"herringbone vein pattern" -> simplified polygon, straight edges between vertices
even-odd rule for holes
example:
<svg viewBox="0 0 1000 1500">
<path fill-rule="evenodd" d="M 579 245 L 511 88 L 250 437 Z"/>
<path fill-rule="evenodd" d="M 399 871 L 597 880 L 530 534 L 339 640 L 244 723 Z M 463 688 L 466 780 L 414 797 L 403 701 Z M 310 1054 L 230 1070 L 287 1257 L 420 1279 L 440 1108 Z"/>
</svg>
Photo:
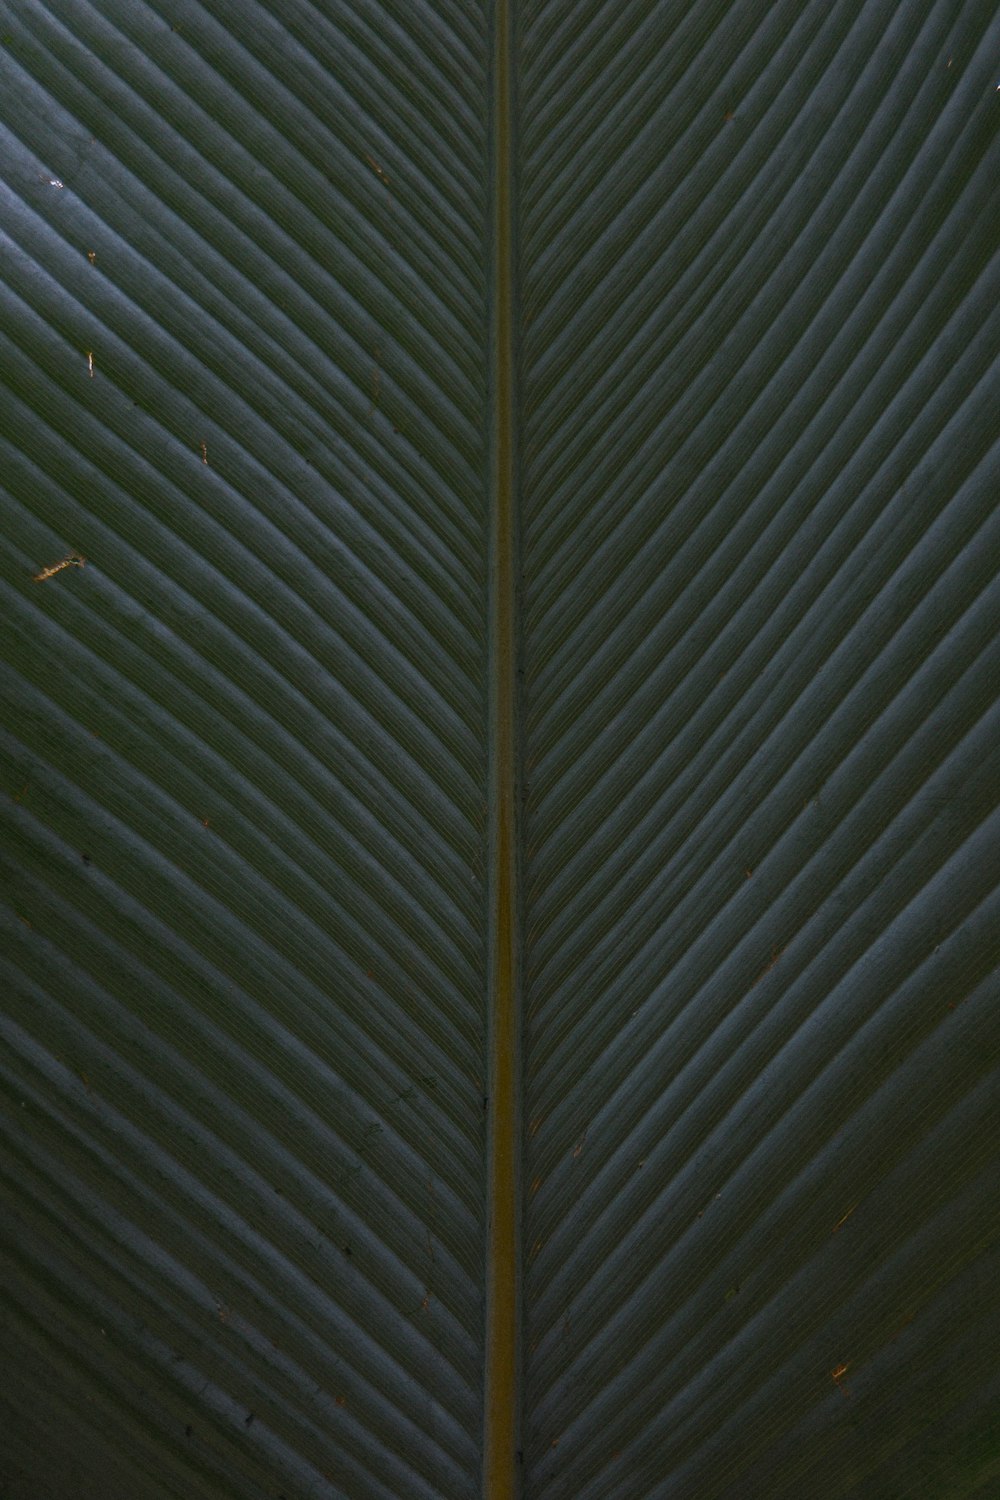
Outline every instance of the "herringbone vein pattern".
<svg viewBox="0 0 1000 1500">
<path fill-rule="evenodd" d="M 487 762 L 493 191 L 513 171 L 517 388 L 511 474 L 519 502 L 524 1010 L 524 1500 L 910 1500 L 995 1493 L 1000 1299 L 997 1162 L 1000 761 L 997 702 L 998 437 L 997 22 L 977 0 L 521 0 L 515 7 L 513 160 L 497 161 L 492 9 L 472 0 L 177 0 L 0 0 L 0 509 L 2 513 L 2 1144 L 0 1481 L 19 1500 L 77 1500 L 455 1498 L 481 1493 L 488 903 Z"/>
</svg>

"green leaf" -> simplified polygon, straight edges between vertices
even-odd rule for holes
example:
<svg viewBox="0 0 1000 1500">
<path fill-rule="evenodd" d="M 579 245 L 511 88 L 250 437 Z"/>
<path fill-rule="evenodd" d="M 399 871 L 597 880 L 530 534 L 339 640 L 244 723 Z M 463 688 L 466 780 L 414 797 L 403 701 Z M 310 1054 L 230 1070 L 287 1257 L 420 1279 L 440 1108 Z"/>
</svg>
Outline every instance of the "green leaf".
<svg viewBox="0 0 1000 1500">
<path fill-rule="evenodd" d="M 988 1495 L 997 1484 L 999 772 L 997 724 L 998 378 L 995 25 L 972 1 L 743 0 L 329 0 L 276 4 L 0 3 L 2 685 L 0 981 L 2 1492 L 23 1498 L 302 1497 L 585 1499 Z"/>
</svg>

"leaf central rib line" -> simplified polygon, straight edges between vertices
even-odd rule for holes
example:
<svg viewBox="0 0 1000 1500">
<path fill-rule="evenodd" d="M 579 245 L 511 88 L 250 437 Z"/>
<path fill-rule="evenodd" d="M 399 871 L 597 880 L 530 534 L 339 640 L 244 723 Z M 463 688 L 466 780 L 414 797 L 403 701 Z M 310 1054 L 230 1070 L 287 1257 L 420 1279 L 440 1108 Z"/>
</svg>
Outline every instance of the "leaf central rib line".
<svg viewBox="0 0 1000 1500">
<path fill-rule="evenodd" d="M 520 1025 L 518 829 L 517 515 L 515 407 L 512 79 L 512 0 L 495 0 L 494 22 L 492 339 L 491 344 L 494 423 L 492 433 L 490 546 L 490 711 L 489 934 L 490 938 L 488 1164 L 483 1491 L 488 1500 L 512 1500 L 519 1489 L 516 1458 L 520 1417 Z"/>
</svg>

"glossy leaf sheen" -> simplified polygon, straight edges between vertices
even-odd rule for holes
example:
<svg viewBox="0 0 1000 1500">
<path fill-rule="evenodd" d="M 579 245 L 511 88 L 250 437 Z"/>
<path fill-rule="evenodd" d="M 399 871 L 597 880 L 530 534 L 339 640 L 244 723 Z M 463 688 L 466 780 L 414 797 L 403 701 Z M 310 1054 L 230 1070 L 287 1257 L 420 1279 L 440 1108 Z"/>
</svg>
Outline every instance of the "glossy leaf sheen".
<svg viewBox="0 0 1000 1500">
<path fill-rule="evenodd" d="M 499 471 L 516 501 L 521 1019 L 521 1488 L 526 1500 L 987 1496 L 998 1489 L 1000 794 L 997 698 L 998 305 L 996 15 L 974 0 L 513 0 L 510 135 L 496 128 L 496 14 L 474 0 L 1 1 L 0 8 L 2 782 L 2 1336 L 0 1490 L 18 1498 L 467 1497 L 481 1493 L 486 1327 L 491 991 L 496 561 L 490 550 Z M 497 317 L 514 313 L 514 406 L 498 427 Z M 493 263 L 497 202 L 512 189 L 515 281 Z"/>
</svg>

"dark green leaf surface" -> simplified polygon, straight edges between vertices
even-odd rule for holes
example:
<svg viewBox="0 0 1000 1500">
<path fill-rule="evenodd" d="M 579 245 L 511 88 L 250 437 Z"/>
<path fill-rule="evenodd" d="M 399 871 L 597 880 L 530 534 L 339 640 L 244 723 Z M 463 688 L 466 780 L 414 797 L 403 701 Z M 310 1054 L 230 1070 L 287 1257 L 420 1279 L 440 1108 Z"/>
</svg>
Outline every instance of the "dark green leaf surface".
<svg viewBox="0 0 1000 1500">
<path fill-rule="evenodd" d="M 998 1020 L 1000 765 L 997 711 L 998 448 L 995 19 L 984 6 L 907 4 L 611 4 L 557 0 L 522 12 L 525 536 L 527 691 L 527 1494 L 566 1500 L 655 1497 L 960 1496 L 1000 1482 L 997 1436 Z"/>
<path fill-rule="evenodd" d="M 1000 455 L 997 14 L 976 0 L 513 0 L 513 156 L 497 158 L 494 9 L 468 0 L 177 0 L 0 0 L 0 465 L 2 656 L 0 735 L 0 1185 L 0 1492 L 22 1500 L 465 1497 L 483 1493 L 484 1326 L 491 943 L 490 728 L 491 461 L 510 474 L 518 505 L 523 1016 L 522 1488 L 526 1500 L 946 1499 L 1000 1493 L 1000 1168 L 998 593 Z M 496 442 L 495 194 L 514 183 L 516 428 Z"/>
<path fill-rule="evenodd" d="M 6 7 L 3 357 L 5 866 L 10 897 L 4 943 L 5 1404 L 24 1493 L 68 1494 L 66 1474 L 113 1495 L 466 1495 L 477 1483 L 481 1370 L 483 975 L 485 291 L 482 262 L 485 138 L 483 25 L 468 8 L 422 17 L 384 7 L 216 6 L 65 5 Z M 73 548 L 87 561 L 38 585 L 31 576 Z M 67 1422 L 65 1449 L 48 1455 L 48 1435 Z"/>
</svg>

